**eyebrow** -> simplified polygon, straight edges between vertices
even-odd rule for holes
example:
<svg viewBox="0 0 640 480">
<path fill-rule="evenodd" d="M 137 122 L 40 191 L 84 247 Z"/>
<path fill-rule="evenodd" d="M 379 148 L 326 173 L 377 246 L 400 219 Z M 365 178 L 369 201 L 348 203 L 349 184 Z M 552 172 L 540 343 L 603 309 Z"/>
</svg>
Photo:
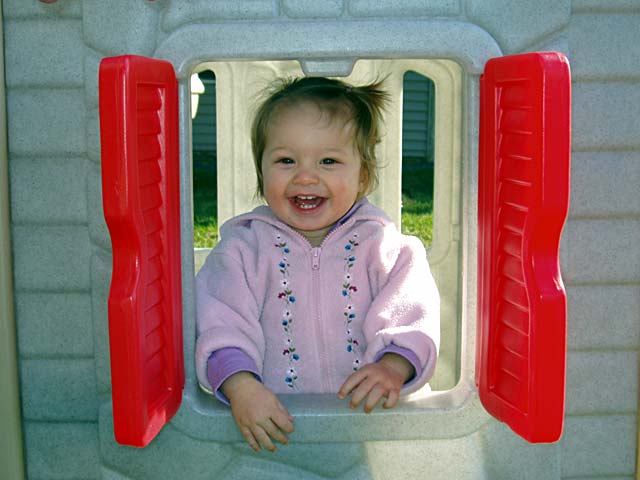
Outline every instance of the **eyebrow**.
<svg viewBox="0 0 640 480">
<path fill-rule="evenodd" d="M 279 151 L 288 153 L 294 151 L 288 147 L 282 146 L 279 146 L 263 150 L 267 154 L 271 154 L 278 153 Z M 343 147 L 336 147 L 324 148 L 322 152 L 329 153 L 342 153 L 348 151 L 348 144 Z"/>
<path fill-rule="evenodd" d="M 290 149 L 287 148 L 282 146 L 277 146 L 279 147 L 268 148 L 270 149 L 264 149 L 264 154 L 271 154 L 276 153 L 280 151 L 285 152 L 290 152 Z"/>
</svg>

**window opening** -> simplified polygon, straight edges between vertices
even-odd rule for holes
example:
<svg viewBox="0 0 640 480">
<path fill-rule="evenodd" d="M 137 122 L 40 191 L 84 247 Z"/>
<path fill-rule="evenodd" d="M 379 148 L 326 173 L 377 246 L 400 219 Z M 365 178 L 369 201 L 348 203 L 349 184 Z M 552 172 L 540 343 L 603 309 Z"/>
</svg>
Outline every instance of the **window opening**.
<svg viewBox="0 0 640 480">
<path fill-rule="evenodd" d="M 399 225 L 404 233 L 417 236 L 427 248 L 430 265 L 441 294 L 441 335 L 439 361 L 431 385 L 432 389 L 443 391 L 455 387 L 461 375 L 462 307 L 462 262 L 460 212 L 461 119 L 462 70 L 456 62 L 445 60 L 392 59 L 388 60 L 358 60 L 346 81 L 355 84 L 364 84 L 378 78 L 386 78 L 386 87 L 393 97 L 385 116 L 385 132 L 378 150 L 380 162 L 380 186 L 368 197 L 371 202 L 381 207 Z M 249 139 L 249 133 L 253 110 L 261 92 L 276 77 L 303 75 L 299 61 L 239 61 L 202 63 L 195 70 L 205 86 L 191 130 L 194 216 L 194 268 L 198 271 L 218 239 L 217 230 L 227 219 L 248 211 L 261 202 L 255 196 L 255 175 Z"/>
<path fill-rule="evenodd" d="M 194 248 L 211 248 L 217 243 L 218 237 L 217 212 L 217 147 L 216 124 L 216 83 L 215 74 L 208 69 L 195 75 L 202 84 L 201 93 L 195 93 L 192 86 L 192 98 L 197 95 L 196 100 L 192 100 L 192 141 L 194 216 Z"/>
<path fill-rule="evenodd" d="M 434 142 L 435 106 L 435 94 L 434 81 L 414 71 L 408 71 L 404 73 L 403 82 L 402 127 L 402 207 L 401 214 L 402 230 L 405 234 L 417 236 L 427 248 L 431 245 L 433 234 L 433 208 Z"/>
</svg>

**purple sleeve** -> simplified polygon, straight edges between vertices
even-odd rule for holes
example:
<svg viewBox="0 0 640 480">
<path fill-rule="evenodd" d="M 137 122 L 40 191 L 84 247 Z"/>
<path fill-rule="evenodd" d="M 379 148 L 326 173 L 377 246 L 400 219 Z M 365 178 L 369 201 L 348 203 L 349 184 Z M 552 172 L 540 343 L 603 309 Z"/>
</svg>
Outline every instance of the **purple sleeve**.
<svg viewBox="0 0 640 480">
<path fill-rule="evenodd" d="M 422 367 L 420 361 L 418 357 L 412 350 L 405 348 L 394 345 L 396 344 L 391 343 L 380 352 L 375 359 L 376 363 L 385 353 L 393 353 L 399 355 L 403 357 L 413 366 L 415 371 L 414 376 L 404 383 L 404 387 L 408 386 L 416 379 L 421 377 L 422 371 Z"/>
<path fill-rule="evenodd" d="M 220 388 L 224 381 L 232 375 L 241 371 L 247 371 L 253 374 L 257 380 L 262 381 L 262 380 L 254 361 L 242 350 L 234 347 L 227 347 L 213 352 L 210 356 L 207 363 L 207 376 L 216 398 L 223 403 L 230 405 L 228 398 L 222 392 Z"/>
</svg>

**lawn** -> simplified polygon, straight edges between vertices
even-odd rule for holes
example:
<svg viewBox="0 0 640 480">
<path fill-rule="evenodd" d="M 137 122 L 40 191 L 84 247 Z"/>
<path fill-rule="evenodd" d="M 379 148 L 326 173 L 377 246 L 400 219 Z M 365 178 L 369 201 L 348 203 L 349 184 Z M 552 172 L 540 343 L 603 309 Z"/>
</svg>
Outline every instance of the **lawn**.
<svg viewBox="0 0 640 480">
<path fill-rule="evenodd" d="M 433 170 L 428 168 L 406 170 L 403 174 L 402 198 L 403 206 L 401 214 L 403 233 L 418 236 L 427 248 L 431 244 L 433 223 L 432 219 L 433 201 Z M 216 181 L 216 175 L 213 167 L 206 158 L 194 158 L 194 179 L 193 183 L 194 199 L 194 247 L 212 247 L 218 242 L 216 211 L 217 213 Z"/>
<path fill-rule="evenodd" d="M 418 236 L 427 249 L 432 244 L 433 225 L 433 168 L 421 168 L 417 169 L 406 170 L 403 172 L 402 187 L 401 229 L 404 234 Z"/>
<path fill-rule="evenodd" d="M 194 211 L 194 245 L 196 248 L 207 247 L 212 247 L 218 242 L 217 223 L 217 188 L 215 166 L 213 158 L 194 152 L 194 168 L 193 189 Z"/>
</svg>

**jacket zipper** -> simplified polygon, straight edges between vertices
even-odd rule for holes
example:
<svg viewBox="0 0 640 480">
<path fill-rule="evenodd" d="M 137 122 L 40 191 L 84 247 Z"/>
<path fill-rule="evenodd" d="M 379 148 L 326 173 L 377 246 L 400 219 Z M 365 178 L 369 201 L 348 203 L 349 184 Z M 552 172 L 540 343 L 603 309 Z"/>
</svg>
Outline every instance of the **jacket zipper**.
<svg viewBox="0 0 640 480">
<path fill-rule="evenodd" d="M 320 270 L 320 260 L 322 249 L 330 238 L 341 230 L 350 226 L 353 222 L 348 221 L 333 230 L 324 238 L 319 247 L 312 247 L 312 272 L 315 306 L 316 329 L 322 350 L 325 355 L 320 355 L 320 350 L 318 351 L 319 363 L 322 373 L 323 389 L 326 391 L 337 391 L 338 386 L 332 384 L 330 372 L 330 358 L 325 329 L 320 314 L 321 309 L 320 288 L 319 282 Z"/>
<path fill-rule="evenodd" d="M 325 331 L 320 313 L 320 307 L 321 303 L 320 294 L 320 259 L 323 246 L 326 244 L 327 240 L 341 230 L 350 226 L 353 222 L 348 221 L 333 230 L 324 238 L 319 247 L 312 246 L 308 239 L 298 232 L 289 227 L 288 228 L 291 232 L 311 246 L 311 252 L 312 282 L 314 301 L 314 324 L 316 332 L 321 348 L 317 348 L 317 359 L 319 367 L 322 372 L 322 386 L 324 391 L 332 391 L 333 387 L 329 370 L 328 348 L 327 348 Z M 322 350 L 326 355 L 321 355 Z"/>
<path fill-rule="evenodd" d="M 320 277 L 320 265 L 321 247 L 313 247 L 311 251 L 312 257 L 312 282 L 314 302 L 314 316 L 315 328 L 319 345 L 317 351 L 319 368 L 321 369 L 322 387 L 324 391 L 331 391 L 332 386 L 331 381 L 328 356 L 326 354 L 327 350 L 325 330 L 320 313 L 321 300 Z M 323 356 L 321 352 L 326 352 Z"/>
<path fill-rule="evenodd" d="M 319 270 L 320 266 L 320 255 L 321 251 L 320 247 L 313 247 L 312 250 L 312 270 Z"/>
</svg>

